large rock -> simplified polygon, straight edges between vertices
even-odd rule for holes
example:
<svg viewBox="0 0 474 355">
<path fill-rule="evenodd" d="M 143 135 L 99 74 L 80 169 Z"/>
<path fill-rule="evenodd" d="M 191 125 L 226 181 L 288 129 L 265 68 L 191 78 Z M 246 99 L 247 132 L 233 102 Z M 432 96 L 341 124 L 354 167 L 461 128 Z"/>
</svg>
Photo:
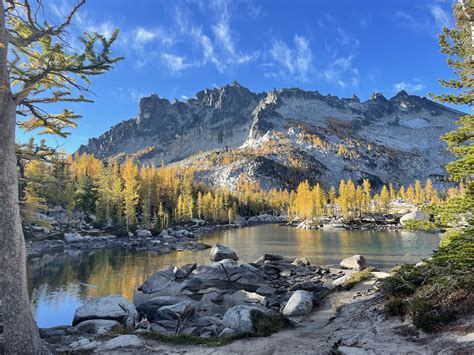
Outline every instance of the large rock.
<svg viewBox="0 0 474 355">
<path fill-rule="evenodd" d="M 365 269 L 367 266 L 367 262 L 364 256 L 360 255 L 355 255 L 353 256 L 345 259 L 340 262 L 340 266 L 344 267 L 345 268 L 359 271 Z"/>
<path fill-rule="evenodd" d="M 312 311 L 313 305 L 313 294 L 310 292 L 302 290 L 297 290 L 299 291 L 295 291 L 288 301 L 282 312 L 284 316 L 291 317 L 304 316 Z"/>
<path fill-rule="evenodd" d="M 102 352 L 106 351 L 119 349 L 132 347 L 134 348 L 143 346 L 145 344 L 144 340 L 140 339 L 137 335 L 122 335 L 109 340 L 102 344 L 97 348 L 97 352 Z"/>
<path fill-rule="evenodd" d="M 120 327 L 121 323 L 115 320 L 101 319 L 91 319 L 82 322 L 78 324 L 74 327 L 74 330 L 81 332 L 97 334 L 101 335 L 109 332 L 115 328 Z"/>
<path fill-rule="evenodd" d="M 400 223 L 402 226 L 406 224 L 406 222 L 412 220 L 416 220 L 421 221 L 430 220 L 430 215 L 422 211 L 417 210 L 412 212 L 411 212 L 404 215 L 400 218 Z"/>
<path fill-rule="evenodd" d="M 150 276 L 143 284 L 139 289 L 141 291 L 145 293 L 153 293 L 161 290 L 165 288 L 172 283 L 175 279 L 174 268 L 170 266 L 168 269 L 159 271 Z"/>
<path fill-rule="evenodd" d="M 180 268 L 176 267 L 174 267 L 173 271 L 175 276 L 177 279 L 181 279 L 187 277 L 190 273 L 196 269 L 197 265 L 196 263 L 191 263 L 185 265 Z"/>
<path fill-rule="evenodd" d="M 212 248 L 210 252 L 210 260 L 213 261 L 220 261 L 226 259 L 237 260 L 239 259 L 236 253 L 231 249 L 225 246 L 216 243 Z"/>
<path fill-rule="evenodd" d="M 136 231 L 137 238 L 138 237 L 146 238 L 148 237 L 152 237 L 152 233 L 148 230 L 144 229 L 140 229 Z"/>
<path fill-rule="evenodd" d="M 136 308 L 139 313 L 144 313 L 150 320 L 154 318 L 157 310 L 162 307 L 176 304 L 181 302 L 186 299 L 181 297 L 167 296 L 157 296 L 143 303 L 139 304 Z"/>
<path fill-rule="evenodd" d="M 176 304 L 160 307 L 156 312 L 154 319 L 157 320 L 170 320 L 185 319 L 189 318 L 194 315 L 195 309 L 191 301 L 183 301 Z"/>
<path fill-rule="evenodd" d="M 113 295 L 96 298 L 90 300 L 76 310 L 74 316 L 72 324 L 76 325 L 84 321 L 92 319 L 103 319 L 116 320 L 120 322 L 125 322 L 126 318 L 129 317 L 137 316 L 138 314 L 132 302 L 117 294 L 118 295 Z"/>
<path fill-rule="evenodd" d="M 247 332 L 251 333 L 255 332 L 251 318 L 250 311 L 255 310 L 261 312 L 258 308 L 250 306 L 238 305 L 240 306 L 235 306 L 227 310 L 223 318 L 223 325 L 225 328 L 229 328 L 233 330 L 237 333 L 243 333 Z"/>
</svg>

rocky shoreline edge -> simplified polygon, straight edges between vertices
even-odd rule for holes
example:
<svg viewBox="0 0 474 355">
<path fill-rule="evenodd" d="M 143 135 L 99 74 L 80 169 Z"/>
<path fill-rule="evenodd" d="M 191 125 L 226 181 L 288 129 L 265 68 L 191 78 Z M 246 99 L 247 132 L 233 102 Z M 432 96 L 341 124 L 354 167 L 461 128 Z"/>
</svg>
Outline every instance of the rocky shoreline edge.
<svg viewBox="0 0 474 355">
<path fill-rule="evenodd" d="M 127 348 L 144 347 L 144 339 L 156 336 L 172 337 L 183 336 L 196 340 L 203 339 L 227 342 L 242 337 L 267 336 L 286 327 L 298 326 L 302 319 L 313 311 L 326 296 L 334 292 L 348 289 L 373 273 L 373 269 L 367 269 L 367 261 L 361 254 L 342 260 L 338 268 L 314 266 L 305 258 L 288 258 L 278 255 L 265 254 L 253 263 L 238 263 L 238 255 L 228 247 L 216 243 L 210 251 L 211 264 L 201 265 L 194 263 L 155 272 L 139 287 L 132 302 L 119 295 L 112 295 L 91 299 L 75 311 L 72 325 L 41 329 L 41 335 L 58 351 L 95 351 L 99 352 Z M 377 277 L 384 277 L 389 274 L 379 272 Z"/>
<path fill-rule="evenodd" d="M 287 216 L 277 216 L 265 214 L 246 219 L 242 218 L 237 222 L 232 224 L 209 224 L 201 220 L 195 220 L 190 224 L 173 226 L 155 234 L 146 229 L 138 229 L 133 233 L 115 235 L 104 230 L 95 229 L 88 225 L 78 230 L 64 233 L 57 233 L 51 237 L 47 235 L 36 239 L 31 239 L 26 242 L 27 253 L 29 260 L 50 253 L 62 253 L 73 255 L 94 250 L 116 248 L 133 248 L 137 250 L 145 250 L 161 254 L 165 254 L 173 251 L 194 250 L 202 250 L 212 247 L 200 241 L 202 237 L 216 232 L 230 229 L 247 227 L 265 224 L 276 224 L 303 229 L 320 229 L 326 231 L 357 230 L 368 230 L 381 231 L 402 229 L 403 218 L 410 219 L 427 219 L 430 215 L 425 215 L 418 211 L 404 215 L 374 216 L 355 221 L 345 222 L 341 220 L 329 219 L 317 223 L 309 220 L 298 220 L 288 221 Z"/>
<path fill-rule="evenodd" d="M 353 354 L 402 353 L 463 353 L 473 345 L 472 334 L 455 325 L 435 334 L 425 333 L 415 328 L 408 318 L 387 317 L 384 307 L 383 279 L 391 275 L 386 272 L 380 272 L 368 267 L 369 262 L 360 254 L 343 260 L 336 268 L 311 265 L 306 258 L 289 259 L 279 255 L 265 254 L 253 263 L 239 263 L 237 254 L 227 247 L 217 244 L 210 251 L 211 264 L 204 265 L 188 264 L 181 267 L 170 267 L 152 274 L 137 290 L 133 302 L 118 295 L 110 295 L 91 299 L 77 309 L 71 325 L 40 329 L 41 336 L 52 352 L 67 353 L 109 353 L 218 354 L 241 353 Z"/>
</svg>

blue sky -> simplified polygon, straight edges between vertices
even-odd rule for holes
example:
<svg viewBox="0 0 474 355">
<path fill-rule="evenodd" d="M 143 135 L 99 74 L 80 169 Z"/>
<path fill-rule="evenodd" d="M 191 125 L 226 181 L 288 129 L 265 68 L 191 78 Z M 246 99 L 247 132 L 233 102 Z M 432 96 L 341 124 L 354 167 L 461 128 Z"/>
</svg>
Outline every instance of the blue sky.
<svg viewBox="0 0 474 355">
<path fill-rule="evenodd" d="M 66 151 L 73 152 L 89 138 L 98 136 L 120 121 L 137 116 L 139 98 L 154 93 L 166 98 L 184 100 L 202 89 L 221 86 L 234 80 L 256 92 L 285 87 L 299 87 L 345 97 L 355 94 L 365 101 L 374 92 L 381 92 L 389 98 L 402 88 L 411 93 L 424 96 L 429 92 L 442 92 L 437 79 L 450 77 L 451 73 L 439 51 L 437 36 L 442 26 L 452 26 L 451 1 L 379 0 L 350 1 L 346 0 L 272 0 L 260 1 L 190 0 L 186 1 L 134 0 L 88 0 L 75 19 L 70 34 L 71 38 L 84 31 L 96 31 L 109 35 L 115 27 L 121 29 L 114 54 L 127 57 L 110 72 L 100 77 L 93 78 L 94 104 L 68 105 L 84 116 L 66 140 L 43 135 L 51 146 L 62 145 Z M 73 2 L 69 0 L 49 0 L 46 9 L 53 21 L 58 21 Z M 24 141 L 35 134 L 18 131 L 18 141 Z M 63 105 L 54 105 L 51 110 L 63 109 Z"/>
</svg>

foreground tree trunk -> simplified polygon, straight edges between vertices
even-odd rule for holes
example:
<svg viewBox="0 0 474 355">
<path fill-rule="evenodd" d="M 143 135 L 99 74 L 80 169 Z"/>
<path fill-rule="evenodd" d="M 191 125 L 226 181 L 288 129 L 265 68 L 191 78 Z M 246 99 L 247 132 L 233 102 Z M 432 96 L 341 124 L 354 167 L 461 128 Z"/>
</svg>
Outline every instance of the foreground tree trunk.
<svg viewBox="0 0 474 355">
<path fill-rule="evenodd" d="M 30 354 L 43 352 L 37 326 L 32 315 L 28 294 L 27 283 L 25 245 L 20 216 L 19 205 L 15 146 L 16 106 L 11 93 L 7 63 L 8 42 L 6 36 L 4 7 L 3 0 L 0 0 L 0 133 L 0 269 L 0 297 L 2 301 L 4 330 L 3 339 L 6 354 Z"/>
</svg>

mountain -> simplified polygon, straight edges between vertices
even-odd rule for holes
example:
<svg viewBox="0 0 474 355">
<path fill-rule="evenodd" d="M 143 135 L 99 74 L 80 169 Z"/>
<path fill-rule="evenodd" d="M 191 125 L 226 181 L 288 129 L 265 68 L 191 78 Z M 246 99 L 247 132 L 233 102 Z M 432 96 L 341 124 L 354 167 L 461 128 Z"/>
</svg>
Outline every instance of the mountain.
<svg viewBox="0 0 474 355">
<path fill-rule="evenodd" d="M 307 179 L 312 183 L 320 182 L 326 187 L 337 184 L 341 178 L 350 178 L 357 183 L 367 177 L 375 187 L 391 181 L 395 186 L 412 184 L 415 179 L 425 180 L 430 177 L 438 186 L 446 182 L 444 165 L 453 158 L 446 150 L 446 144 L 438 137 L 455 128 L 455 122 L 463 113 L 436 103 L 426 98 L 407 94 L 404 90 L 389 99 L 378 93 L 362 103 L 355 95 L 351 98 L 340 98 L 330 95 L 324 96 L 316 91 L 305 91 L 297 88 L 283 89 L 257 94 L 235 82 L 220 88 L 208 89 L 196 93 L 196 97 L 183 102 L 177 100 L 173 103 L 154 94 L 140 100 L 138 117 L 121 122 L 99 137 L 90 139 L 88 144 L 80 147 L 78 153 L 92 153 L 99 158 L 130 156 L 144 163 L 171 163 L 196 167 L 198 178 L 208 183 L 233 187 L 242 173 L 250 179 L 260 182 L 263 187 L 293 187 L 300 181 Z"/>
</svg>

